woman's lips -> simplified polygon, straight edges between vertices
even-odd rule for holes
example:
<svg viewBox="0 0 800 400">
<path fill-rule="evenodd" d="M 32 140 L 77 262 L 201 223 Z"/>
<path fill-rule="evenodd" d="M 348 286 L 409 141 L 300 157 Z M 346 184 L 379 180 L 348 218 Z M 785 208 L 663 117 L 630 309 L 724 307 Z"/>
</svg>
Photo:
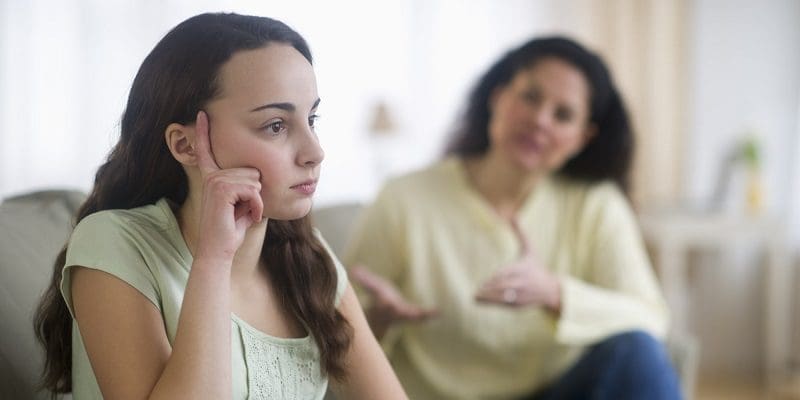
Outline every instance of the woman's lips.
<svg viewBox="0 0 800 400">
<path fill-rule="evenodd" d="M 310 180 L 300 184 L 292 186 L 291 189 L 295 190 L 305 195 L 311 195 L 315 192 L 316 188 L 316 181 Z"/>
<path fill-rule="evenodd" d="M 536 152 L 540 151 L 542 147 L 541 143 L 539 143 L 535 138 L 524 136 L 522 136 L 517 138 L 515 142 L 516 146 L 525 150 L 525 151 Z"/>
</svg>

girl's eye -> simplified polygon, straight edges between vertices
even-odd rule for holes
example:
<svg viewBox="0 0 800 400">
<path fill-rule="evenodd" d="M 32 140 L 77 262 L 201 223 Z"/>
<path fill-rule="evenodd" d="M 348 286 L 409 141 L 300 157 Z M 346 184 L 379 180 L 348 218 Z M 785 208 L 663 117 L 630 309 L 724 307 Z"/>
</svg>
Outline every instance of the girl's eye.
<svg viewBox="0 0 800 400">
<path fill-rule="evenodd" d="M 275 135 L 280 133 L 285 129 L 285 125 L 283 121 L 276 121 L 266 125 L 264 128 L 265 129 L 271 134 Z"/>
<path fill-rule="evenodd" d="M 308 121 L 309 127 L 311 127 L 313 131 L 316 126 L 317 121 L 320 117 L 319 115 L 315 114 L 310 116 L 309 115 Z"/>
</svg>

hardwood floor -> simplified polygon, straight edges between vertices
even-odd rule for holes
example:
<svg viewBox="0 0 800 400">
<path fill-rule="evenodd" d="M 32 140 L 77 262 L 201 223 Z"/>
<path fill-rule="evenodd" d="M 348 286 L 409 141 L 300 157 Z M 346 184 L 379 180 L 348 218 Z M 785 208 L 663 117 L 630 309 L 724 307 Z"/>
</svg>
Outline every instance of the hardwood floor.
<svg viewBox="0 0 800 400">
<path fill-rule="evenodd" d="M 698 381 L 694 399 L 697 400 L 800 400 L 800 380 L 780 386 L 770 393 L 767 392 L 760 378 L 756 377 L 736 376 L 715 376 L 701 375 Z"/>
</svg>

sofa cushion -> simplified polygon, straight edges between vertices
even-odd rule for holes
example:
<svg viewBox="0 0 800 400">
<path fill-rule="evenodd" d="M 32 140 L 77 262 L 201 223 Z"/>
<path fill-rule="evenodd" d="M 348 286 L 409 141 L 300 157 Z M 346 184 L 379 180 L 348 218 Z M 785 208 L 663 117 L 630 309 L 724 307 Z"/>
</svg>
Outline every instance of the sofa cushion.
<svg viewBox="0 0 800 400">
<path fill-rule="evenodd" d="M 312 224 L 319 230 L 323 237 L 328 243 L 336 256 L 341 258 L 354 228 L 356 220 L 359 217 L 364 205 L 358 202 L 349 202 L 316 208 L 312 212 Z"/>
</svg>

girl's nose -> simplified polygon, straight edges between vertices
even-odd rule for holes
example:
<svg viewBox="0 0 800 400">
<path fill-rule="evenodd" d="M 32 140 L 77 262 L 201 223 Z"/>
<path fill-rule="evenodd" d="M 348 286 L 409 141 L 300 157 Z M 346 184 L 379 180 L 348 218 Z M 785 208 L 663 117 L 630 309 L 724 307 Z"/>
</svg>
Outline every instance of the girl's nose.
<svg viewBox="0 0 800 400">
<path fill-rule="evenodd" d="M 302 135 L 303 138 L 298 151 L 298 164 L 304 166 L 313 167 L 321 163 L 324 158 L 324 152 L 315 133 L 310 129 Z"/>
</svg>

